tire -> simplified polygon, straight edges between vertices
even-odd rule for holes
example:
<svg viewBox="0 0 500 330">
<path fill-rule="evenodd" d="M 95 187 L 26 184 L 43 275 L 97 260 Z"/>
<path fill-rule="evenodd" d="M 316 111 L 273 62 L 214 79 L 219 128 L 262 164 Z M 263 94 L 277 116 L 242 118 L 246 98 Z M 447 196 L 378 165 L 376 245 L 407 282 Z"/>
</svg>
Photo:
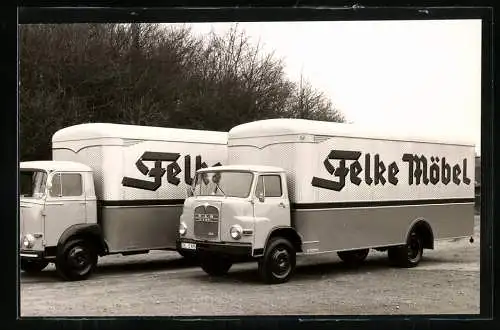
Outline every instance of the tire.
<svg viewBox="0 0 500 330">
<path fill-rule="evenodd" d="M 286 239 L 279 237 L 273 237 L 268 243 L 264 256 L 259 260 L 258 267 L 259 274 L 262 281 L 268 284 L 276 284 L 288 282 L 295 271 L 296 263 L 296 252 L 292 244 Z"/>
<path fill-rule="evenodd" d="M 207 274 L 211 276 L 215 276 L 219 277 L 227 274 L 233 263 L 228 257 L 212 254 L 207 253 L 203 253 L 200 259 L 200 266 Z"/>
<path fill-rule="evenodd" d="M 343 251 L 337 252 L 337 254 L 342 261 L 351 266 L 356 266 L 362 263 L 367 257 L 369 253 L 369 249 L 358 249 L 360 250 Z"/>
<path fill-rule="evenodd" d="M 388 257 L 391 263 L 396 266 L 406 268 L 410 268 L 415 267 L 419 264 L 422 259 L 423 255 L 423 239 L 416 232 L 412 231 L 409 236 L 407 244 L 403 246 L 399 247 L 393 247 L 388 249 Z"/>
<path fill-rule="evenodd" d="M 87 241 L 83 239 L 73 239 L 65 243 L 56 260 L 56 269 L 59 275 L 64 279 L 70 281 L 75 281 L 84 280 L 90 277 L 90 276 L 96 268 L 98 256 L 95 247 Z"/>
<path fill-rule="evenodd" d="M 41 260 L 37 260 L 21 259 L 20 264 L 20 268 L 25 272 L 31 274 L 35 274 L 40 272 L 47 267 L 48 263 L 48 261 Z"/>
</svg>

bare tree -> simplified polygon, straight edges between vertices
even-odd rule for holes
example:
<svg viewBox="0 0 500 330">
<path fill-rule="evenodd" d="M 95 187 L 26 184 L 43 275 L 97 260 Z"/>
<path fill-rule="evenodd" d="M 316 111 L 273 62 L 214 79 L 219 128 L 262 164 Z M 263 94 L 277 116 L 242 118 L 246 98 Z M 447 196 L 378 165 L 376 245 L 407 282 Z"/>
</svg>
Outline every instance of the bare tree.
<svg viewBox="0 0 500 330">
<path fill-rule="evenodd" d="M 299 118 L 323 121 L 344 122 L 345 117 L 339 110 L 335 108 L 331 100 L 325 96 L 323 92 L 314 89 L 309 81 L 304 81 L 303 76 L 301 75 L 299 84 L 295 91 L 287 110 L 286 116 L 292 118 Z"/>
<path fill-rule="evenodd" d="M 265 53 L 259 45 L 252 44 L 247 36 L 235 25 L 224 35 L 210 34 L 204 38 L 195 37 L 188 27 L 175 28 L 152 24 L 63 24 L 57 25 L 25 25 L 20 28 L 20 107 L 21 160 L 50 158 L 50 140 L 53 133 L 63 127 L 84 122 L 105 122 L 217 130 L 228 130 L 237 124 L 259 119 L 285 117 L 340 121 L 344 119 L 326 96 L 307 83 L 300 86 L 286 78 L 284 62 L 271 53 Z"/>
</svg>

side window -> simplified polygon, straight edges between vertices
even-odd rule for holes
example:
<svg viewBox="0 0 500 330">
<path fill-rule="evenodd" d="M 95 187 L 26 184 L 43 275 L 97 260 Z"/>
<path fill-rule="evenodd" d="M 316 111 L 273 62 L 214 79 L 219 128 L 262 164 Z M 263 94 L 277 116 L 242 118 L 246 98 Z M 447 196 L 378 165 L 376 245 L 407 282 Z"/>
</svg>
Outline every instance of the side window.
<svg viewBox="0 0 500 330">
<path fill-rule="evenodd" d="M 265 197 L 280 197 L 282 196 L 282 192 L 281 177 L 278 175 L 266 175 L 264 181 L 265 193 Z"/>
<path fill-rule="evenodd" d="M 51 185 L 49 193 L 51 197 L 57 197 L 61 196 L 61 175 L 59 174 L 55 174 L 52 178 Z"/>
<path fill-rule="evenodd" d="M 83 192 L 82 178 L 81 174 L 75 173 L 57 173 L 52 178 L 52 185 L 49 193 L 51 197 L 81 196 Z"/>
<path fill-rule="evenodd" d="M 65 173 L 67 174 L 62 174 L 62 195 L 65 196 L 81 196 L 83 191 L 82 186 L 82 178 L 81 174 Z"/>
<path fill-rule="evenodd" d="M 263 176 L 259 176 L 259 177 L 256 188 L 255 192 L 255 196 L 260 196 L 258 195 L 264 192 Z"/>
</svg>

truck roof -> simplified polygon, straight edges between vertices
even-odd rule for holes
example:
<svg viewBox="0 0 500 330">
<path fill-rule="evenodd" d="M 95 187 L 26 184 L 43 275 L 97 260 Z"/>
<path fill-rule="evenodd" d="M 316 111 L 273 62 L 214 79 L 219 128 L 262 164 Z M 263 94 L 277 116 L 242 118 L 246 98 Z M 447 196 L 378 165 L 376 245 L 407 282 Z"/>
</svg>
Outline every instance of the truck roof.
<svg viewBox="0 0 500 330">
<path fill-rule="evenodd" d="M 417 129 L 410 125 L 406 125 L 395 127 L 384 127 L 355 124 L 297 119 L 279 118 L 281 119 L 269 119 L 256 121 L 243 124 L 233 127 L 229 132 L 229 138 L 234 139 L 286 135 L 312 135 L 332 137 L 336 136 L 341 137 L 353 137 L 373 139 L 437 143 L 474 146 L 474 142 L 470 139 L 448 133 L 443 126 L 443 133 L 429 133 L 424 127 Z"/>
<path fill-rule="evenodd" d="M 222 166 L 217 166 L 205 168 L 198 170 L 198 172 L 218 171 L 222 170 L 233 171 L 245 171 L 260 172 L 258 173 L 265 172 L 281 172 L 285 171 L 282 168 L 278 167 L 271 166 L 255 165 L 226 165 Z"/>
<path fill-rule="evenodd" d="M 49 172 L 54 170 L 63 171 L 88 172 L 92 172 L 92 169 L 88 166 L 77 162 L 65 161 L 26 161 L 24 162 L 20 162 L 20 169 L 39 169 L 44 170 Z"/>
<path fill-rule="evenodd" d="M 116 138 L 140 140 L 149 140 L 203 143 L 227 144 L 227 132 L 199 130 L 183 129 L 159 127 L 132 125 L 105 123 L 85 123 L 67 127 L 57 131 L 52 138 L 52 142 L 59 142 L 81 140 L 101 138 Z"/>
</svg>

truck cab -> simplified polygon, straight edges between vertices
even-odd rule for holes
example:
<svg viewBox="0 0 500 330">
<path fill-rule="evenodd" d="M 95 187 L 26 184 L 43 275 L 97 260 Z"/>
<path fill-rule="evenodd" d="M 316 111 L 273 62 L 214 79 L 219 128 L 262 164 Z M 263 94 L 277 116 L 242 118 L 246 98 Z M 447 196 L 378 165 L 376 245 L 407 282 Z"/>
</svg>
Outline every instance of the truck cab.
<svg viewBox="0 0 500 330">
<path fill-rule="evenodd" d="M 92 171 L 90 167 L 76 162 L 58 161 L 34 161 L 20 163 L 20 257 L 21 269 L 28 273 L 42 271 L 50 262 L 54 262 L 59 273 L 67 278 L 76 279 L 87 276 L 95 265 L 97 261 L 98 248 L 89 244 L 82 238 L 99 237 L 97 232 L 96 199 Z"/>
<path fill-rule="evenodd" d="M 198 170 L 189 196 L 185 201 L 179 229 L 181 250 L 196 250 L 202 267 L 209 275 L 221 275 L 227 272 L 236 260 L 252 258 L 260 260 L 259 268 L 263 277 L 271 281 L 279 281 L 288 278 L 295 265 L 295 252 L 300 249 L 300 238 L 291 225 L 290 216 L 290 203 L 288 195 L 286 172 L 281 168 L 268 166 L 248 166 L 231 165 L 214 167 Z"/>
</svg>

